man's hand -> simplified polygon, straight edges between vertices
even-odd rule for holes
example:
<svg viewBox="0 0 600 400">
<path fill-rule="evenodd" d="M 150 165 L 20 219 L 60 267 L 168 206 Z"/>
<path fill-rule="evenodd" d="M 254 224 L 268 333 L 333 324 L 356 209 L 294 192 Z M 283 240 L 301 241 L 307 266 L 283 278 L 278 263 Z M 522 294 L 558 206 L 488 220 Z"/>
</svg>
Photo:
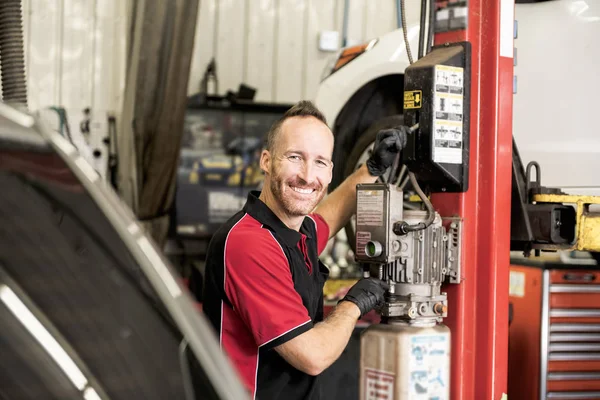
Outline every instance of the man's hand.
<svg viewBox="0 0 600 400">
<path fill-rule="evenodd" d="M 349 290 L 346 295 L 340 302 L 347 301 L 354 303 L 359 308 L 361 317 L 373 309 L 379 306 L 383 303 L 385 290 L 389 289 L 389 286 L 384 281 L 373 278 L 362 278 L 351 288 Z"/>
<path fill-rule="evenodd" d="M 369 173 L 373 176 L 377 176 L 378 177 L 384 174 L 388 168 L 392 165 L 397 154 L 406 146 L 408 133 L 410 133 L 410 128 L 405 126 L 400 126 L 395 128 L 382 130 L 378 132 L 376 138 L 372 154 L 366 163 Z"/>
</svg>

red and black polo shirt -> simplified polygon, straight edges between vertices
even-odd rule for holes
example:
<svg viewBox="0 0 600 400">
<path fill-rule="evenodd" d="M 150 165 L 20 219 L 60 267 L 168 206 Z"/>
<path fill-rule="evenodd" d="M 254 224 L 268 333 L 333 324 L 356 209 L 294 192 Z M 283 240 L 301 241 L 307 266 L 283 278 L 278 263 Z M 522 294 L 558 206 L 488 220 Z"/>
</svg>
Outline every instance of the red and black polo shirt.
<svg viewBox="0 0 600 400">
<path fill-rule="evenodd" d="M 323 319 L 323 287 L 330 271 L 319 261 L 318 255 L 326 246 L 329 235 L 329 227 L 320 215 L 312 214 L 305 218 L 299 232 L 288 228 L 258 197 L 259 192 L 251 192 L 244 208 L 220 228 L 212 238 L 207 255 L 203 305 L 204 311 L 219 334 L 221 346 L 232 361 L 253 398 L 263 399 L 318 399 L 320 394 L 318 379 L 296 369 L 284 360 L 273 348 L 288 341 L 312 328 L 314 324 Z"/>
</svg>

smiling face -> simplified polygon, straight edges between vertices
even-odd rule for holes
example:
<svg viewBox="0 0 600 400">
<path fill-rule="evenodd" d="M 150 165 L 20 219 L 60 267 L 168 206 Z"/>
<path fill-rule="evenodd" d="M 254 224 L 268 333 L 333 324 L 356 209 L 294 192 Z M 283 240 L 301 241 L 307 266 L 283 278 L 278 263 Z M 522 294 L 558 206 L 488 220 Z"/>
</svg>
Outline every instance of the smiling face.
<svg viewBox="0 0 600 400">
<path fill-rule="evenodd" d="M 302 218 L 311 212 L 322 199 L 327 192 L 327 188 L 332 178 L 332 171 L 333 135 L 327 125 L 312 116 L 290 117 L 284 121 L 280 128 L 275 145 L 271 152 L 264 150 L 261 156 L 261 167 L 265 173 L 265 182 L 264 189 L 266 202 L 285 223 L 287 219 Z"/>
</svg>

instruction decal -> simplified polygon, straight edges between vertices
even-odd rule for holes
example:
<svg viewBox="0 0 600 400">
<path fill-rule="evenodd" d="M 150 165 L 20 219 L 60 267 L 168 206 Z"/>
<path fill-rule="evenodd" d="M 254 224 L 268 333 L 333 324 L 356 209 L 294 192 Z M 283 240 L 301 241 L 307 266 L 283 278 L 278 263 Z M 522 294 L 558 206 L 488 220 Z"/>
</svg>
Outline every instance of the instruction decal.
<svg viewBox="0 0 600 400">
<path fill-rule="evenodd" d="M 383 221 L 384 213 L 384 190 L 359 190 L 357 194 L 357 225 L 362 226 L 383 226 L 384 220 Z"/>
<path fill-rule="evenodd" d="M 434 132 L 432 136 L 433 158 L 435 162 L 453 164 L 461 164 L 463 152 L 463 127 L 464 105 L 464 68 L 441 65 L 436 65 L 435 72 L 434 119 L 433 123 L 434 127 Z"/>
<path fill-rule="evenodd" d="M 441 400 L 449 400 L 449 339 L 448 335 L 429 335 L 425 336 L 416 336 L 411 338 L 410 355 L 410 366 L 409 387 L 410 399 L 419 400 L 428 400 L 432 399 Z"/>
<path fill-rule="evenodd" d="M 371 233 L 367 231 L 358 231 L 356 234 L 356 249 L 357 255 L 362 256 L 366 256 L 365 248 L 367 244 L 371 239 Z"/>
<path fill-rule="evenodd" d="M 365 371 L 365 381 L 366 400 L 394 400 L 394 381 L 395 376 L 392 374 L 384 371 L 366 368 Z"/>
<path fill-rule="evenodd" d="M 420 90 L 412 90 L 408 91 L 404 91 L 404 109 L 417 109 L 422 107 L 422 91 Z"/>
</svg>

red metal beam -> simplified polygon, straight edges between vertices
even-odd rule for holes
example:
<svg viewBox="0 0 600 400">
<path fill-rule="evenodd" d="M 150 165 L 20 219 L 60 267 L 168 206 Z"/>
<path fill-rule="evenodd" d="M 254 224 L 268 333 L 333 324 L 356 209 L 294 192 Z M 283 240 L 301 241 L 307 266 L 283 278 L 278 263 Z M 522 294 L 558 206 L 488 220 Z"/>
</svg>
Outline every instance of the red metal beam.
<svg viewBox="0 0 600 400">
<path fill-rule="evenodd" d="M 443 215 L 461 215 L 464 220 L 462 265 L 464 281 L 459 285 L 445 287 L 449 300 L 449 312 L 445 322 L 452 330 L 452 354 L 451 399 L 456 400 L 499 400 L 507 389 L 508 345 L 508 309 L 511 189 L 513 65 L 512 52 L 506 56 L 500 56 L 501 45 L 512 45 L 514 0 L 468 0 L 468 29 L 436 34 L 435 44 L 469 41 L 472 46 L 470 151 L 469 191 L 458 194 L 437 194 L 431 197 L 436 208 Z"/>
</svg>

